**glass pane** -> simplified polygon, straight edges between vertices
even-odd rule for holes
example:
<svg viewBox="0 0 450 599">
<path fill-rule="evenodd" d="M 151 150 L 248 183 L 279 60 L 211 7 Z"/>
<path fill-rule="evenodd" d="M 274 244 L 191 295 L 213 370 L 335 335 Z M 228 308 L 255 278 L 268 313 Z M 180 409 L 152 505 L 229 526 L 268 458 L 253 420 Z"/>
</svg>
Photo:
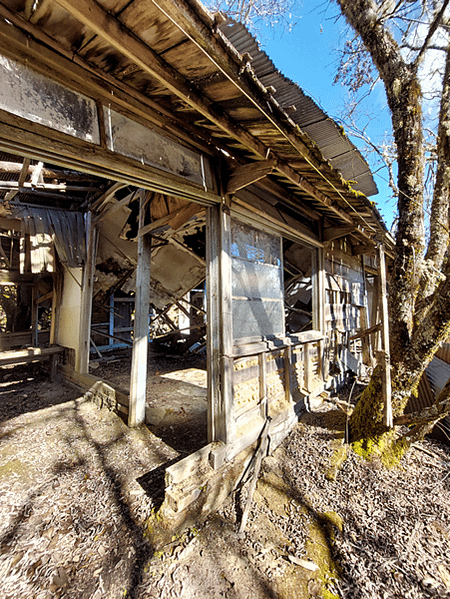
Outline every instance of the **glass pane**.
<svg viewBox="0 0 450 599">
<path fill-rule="evenodd" d="M 284 336 L 284 316 L 283 305 L 281 301 L 249 301 L 233 299 L 232 310 L 234 338 L 239 339 L 250 337 L 257 337 Z"/>
<path fill-rule="evenodd" d="M 244 224 L 232 220 L 231 237 L 231 253 L 232 257 L 237 259 L 265 264 L 270 264 L 281 267 L 281 240 L 279 236 L 266 233 Z"/>
<path fill-rule="evenodd" d="M 251 298 L 261 298 L 282 299 L 281 270 L 280 268 L 269 265 L 245 262 L 240 260 L 232 260 L 232 296 Z"/>
<path fill-rule="evenodd" d="M 232 307 L 234 339 L 253 338 L 284 336 L 283 284 L 281 261 L 281 237 L 263 232 L 242 223 L 232 221 L 231 233 L 232 241 L 231 247 L 232 263 Z"/>
<path fill-rule="evenodd" d="M 192 181 L 204 185 L 202 172 L 201 155 L 194 152 L 170 139 L 166 138 L 129 118 L 105 107 L 104 111 L 107 142 L 108 149 L 146 164 L 181 176 Z"/>
<path fill-rule="evenodd" d="M 97 108 L 94 101 L 51 80 L 4 56 L 0 56 L 0 108 L 8 112 L 53 129 L 96 144 L 100 144 L 100 138 L 97 117 Z"/>
</svg>

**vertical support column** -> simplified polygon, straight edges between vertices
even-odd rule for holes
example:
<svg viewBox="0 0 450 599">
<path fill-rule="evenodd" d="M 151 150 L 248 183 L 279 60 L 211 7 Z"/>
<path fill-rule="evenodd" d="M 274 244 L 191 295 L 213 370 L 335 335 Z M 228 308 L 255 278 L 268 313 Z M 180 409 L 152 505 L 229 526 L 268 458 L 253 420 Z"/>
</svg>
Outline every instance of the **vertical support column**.
<svg viewBox="0 0 450 599">
<path fill-rule="evenodd" d="M 108 340 L 108 346 L 112 346 L 114 342 L 113 336 L 114 336 L 115 309 L 114 293 L 112 293 L 110 297 L 109 306 L 109 315 L 108 322 L 109 334 L 110 336 Z"/>
<path fill-rule="evenodd" d="M 207 329 L 208 349 L 208 438 L 210 442 L 220 440 L 226 443 L 230 443 L 234 440 L 235 428 L 232 381 L 233 377 L 233 364 L 232 349 L 233 345 L 232 328 L 231 281 L 230 236 L 230 219 L 228 206 L 224 204 L 220 206 L 215 206 L 208 209 L 207 226 L 207 275 L 208 325 Z"/>
<path fill-rule="evenodd" d="M 360 308 L 360 330 L 363 331 L 370 328 L 369 320 L 368 301 L 368 295 L 367 278 L 365 266 L 364 261 L 364 257 L 362 254 L 361 259 L 361 266 L 363 274 L 364 286 L 364 306 Z M 372 365 L 372 350 L 369 336 L 363 336 L 361 340 L 362 348 L 362 352 L 363 364 L 368 365 Z"/>
<path fill-rule="evenodd" d="M 38 296 L 38 290 L 35 284 L 32 289 L 32 299 L 31 322 L 31 345 L 36 347 L 38 344 L 38 302 L 37 304 Z"/>
<path fill-rule="evenodd" d="M 292 402 L 291 381 L 291 346 L 287 345 L 284 350 L 283 354 L 284 362 L 285 388 L 285 397 L 287 402 L 290 403 Z"/>
<path fill-rule="evenodd" d="M 76 353 L 76 362 L 75 367 L 76 371 L 83 374 L 88 372 L 89 362 L 90 338 L 90 334 L 92 307 L 93 282 L 95 269 L 97 237 L 97 232 L 92 220 L 92 213 L 88 212 L 86 216 L 86 262 L 83 271 L 81 294 L 80 318 L 78 351 Z"/>
<path fill-rule="evenodd" d="M 220 404 L 221 393 L 220 384 L 220 341 L 221 337 L 220 328 L 220 286 L 219 282 L 220 242 L 220 220 L 219 207 L 215 206 L 207 209 L 206 218 L 206 260 L 207 278 L 206 282 L 207 316 L 207 383 L 208 405 L 207 411 L 208 443 L 217 440 L 216 420 Z"/>
<path fill-rule="evenodd" d="M 316 258 L 313 262 L 312 282 L 313 292 L 313 329 L 318 330 L 325 334 L 325 304 L 326 300 L 325 295 L 325 280 L 324 257 L 324 252 L 323 248 L 317 248 Z M 325 379 L 328 375 L 328 364 L 326 356 L 325 347 L 326 340 L 324 336 L 324 339 L 319 341 L 319 366 L 322 379 L 325 384 Z"/>
<path fill-rule="evenodd" d="M 53 275 L 53 283 L 52 306 L 51 317 L 50 340 L 50 345 L 55 345 L 57 337 L 59 328 L 59 309 L 61 298 L 62 277 L 61 277 L 58 266 L 57 266 Z"/>
<path fill-rule="evenodd" d="M 128 426 L 133 427 L 137 426 L 145 421 L 148 342 L 149 324 L 148 324 L 150 293 L 151 235 L 143 235 L 138 237 L 138 259 L 136 281 L 134 335 L 132 355 L 130 394 Z M 144 225 L 144 219 L 146 207 L 146 190 L 140 190 L 139 231 Z"/>
<path fill-rule="evenodd" d="M 266 363 L 266 354 L 267 353 L 263 352 L 258 355 L 259 377 L 259 391 L 260 401 L 261 417 L 265 420 L 267 419 L 268 411 L 267 388 Z"/>
<path fill-rule="evenodd" d="M 381 336 L 382 346 L 383 368 L 383 393 L 385 405 L 385 425 L 391 428 L 393 425 L 393 420 L 391 398 L 391 383 L 389 333 L 389 324 L 387 294 L 386 271 L 384 247 L 381 243 L 378 247 L 378 261 L 380 289 L 381 322 L 382 326 Z"/>
</svg>

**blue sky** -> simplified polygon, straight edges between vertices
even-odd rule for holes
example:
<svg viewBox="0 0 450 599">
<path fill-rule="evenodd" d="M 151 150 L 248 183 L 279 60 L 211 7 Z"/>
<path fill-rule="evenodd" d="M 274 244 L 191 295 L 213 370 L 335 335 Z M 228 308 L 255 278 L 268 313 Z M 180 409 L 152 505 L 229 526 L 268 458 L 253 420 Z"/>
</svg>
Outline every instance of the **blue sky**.
<svg viewBox="0 0 450 599">
<path fill-rule="evenodd" d="M 348 90 L 340 84 L 333 85 L 338 58 L 336 50 L 345 40 L 343 36 L 344 24 L 343 18 L 336 21 L 338 10 L 336 6 L 327 2 L 319 6 L 312 0 L 306 0 L 301 4 L 296 4 L 295 12 L 297 23 L 292 32 L 286 32 L 281 28 L 262 27 L 257 37 L 263 49 L 282 73 L 294 81 L 331 117 L 338 122 L 345 121 L 345 105 L 348 98 Z M 369 98 L 361 105 L 359 121 L 361 127 L 365 127 L 370 118 L 370 122 L 366 131 L 374 144 L 379 145 L 390 131 L 390 117 L 385 101 L 384 91 L 381 84 L 377 84 L 376 88 Z M 395 214 L 395 201 L 387 184 L 388 175 L 386 168 L 373 175 L 380 194 L 371 198 L 377 205 L 389 229 Z M 353 143 L 360 148 L 364 147 L 364 142 L 352 136 Z M 369 163 L 374 172 L 378 167 L 369 156 Z"/>
</svg>

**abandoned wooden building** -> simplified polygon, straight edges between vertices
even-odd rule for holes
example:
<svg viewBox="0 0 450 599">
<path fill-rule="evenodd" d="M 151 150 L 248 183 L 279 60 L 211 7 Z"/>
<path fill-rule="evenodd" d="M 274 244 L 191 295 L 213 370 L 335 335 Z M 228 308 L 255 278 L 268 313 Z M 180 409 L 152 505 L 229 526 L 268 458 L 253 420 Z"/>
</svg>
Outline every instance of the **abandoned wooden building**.
<svg viewBox="0 0 450 599">
<path fill-rule="evenodd" d="M 221 480 L 226 494 L 223 471 L 245 461 L 264 428 L 272 449 L 283 439 L 304 407 L 342 382 L 347 371 L 359 372 L 371 363 L 378 342 L 384 272 L 383 252 L 393 244 L 370 197 L 377 192 L 368 165 L 337 125 L 291 82 L 280 74 L 244 27 L 207 12 L 196 0 L 2 0 L 0 7 L 0 341 L 0 365 L 48 359 L 55 371 L 126 415 L 130 427 L 152 419 L 151 408 L 146 402 L 148 350 L 182 355 L 204 352 L 207 368 L 207 434 L 203 448 L 167 470 L 167 493 L 177 511 L 205 498 L 205 481 Z M 130 389 L 119 390 L 88 371 L 90 360 L 119 345 L 132 348 Z"/>
</svg>

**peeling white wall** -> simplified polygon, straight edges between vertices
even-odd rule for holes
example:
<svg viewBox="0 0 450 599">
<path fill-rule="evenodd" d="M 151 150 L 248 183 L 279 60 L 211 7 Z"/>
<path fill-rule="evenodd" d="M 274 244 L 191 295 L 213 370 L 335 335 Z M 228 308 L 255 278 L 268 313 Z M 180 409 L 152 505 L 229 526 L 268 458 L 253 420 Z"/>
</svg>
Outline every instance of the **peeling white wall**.
<svg viewBox="0 0 450 599">
<path fill-rule="evenodd" d="M 79 331 L 81 299 L 82 268 L 64 268 L 63 288 L 60 306 L 60 316 L 56 342 L 60 345 L 78 350 L 80 337 L 80 329 Z"/>
</svg>

